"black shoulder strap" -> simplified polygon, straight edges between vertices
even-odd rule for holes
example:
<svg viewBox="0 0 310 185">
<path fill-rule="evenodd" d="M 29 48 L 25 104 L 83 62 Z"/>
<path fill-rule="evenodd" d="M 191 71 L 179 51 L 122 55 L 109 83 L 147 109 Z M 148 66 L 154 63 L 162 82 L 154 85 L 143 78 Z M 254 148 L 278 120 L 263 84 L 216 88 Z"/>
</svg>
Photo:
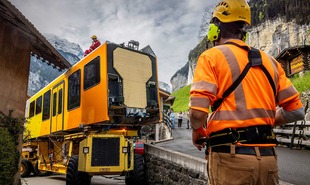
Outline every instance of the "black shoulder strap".
<svg viewBox="0 0 310 185">
<path fill-rule="evenodd" d="M 260 66 L 263 71 L 268 79 L 269 82 L 272 87 L 274 94 L 275 97 L 276 95 L 276 90 L 274 82 L 271 76 L 267 70 L 262 64 L 262 62 L 261 55 L 259 50 L 251 47 L 251 49 L 250 49 L 246 46 L 241 46 L 233 42 L 227 42 L 224 44 L 231 44 L 239 47 L 248 51 L 248 54 L 249 62 L 245 67 L 239 77 L 233 83 L 223 94 L 222 98 L 219 99 L 215 101 L 212 107 L 212 111 L 214 111 L 222 104 L 223 100 L 233 92 L 241 82 L 251 67 L 256 66 Z"/>
</svg>

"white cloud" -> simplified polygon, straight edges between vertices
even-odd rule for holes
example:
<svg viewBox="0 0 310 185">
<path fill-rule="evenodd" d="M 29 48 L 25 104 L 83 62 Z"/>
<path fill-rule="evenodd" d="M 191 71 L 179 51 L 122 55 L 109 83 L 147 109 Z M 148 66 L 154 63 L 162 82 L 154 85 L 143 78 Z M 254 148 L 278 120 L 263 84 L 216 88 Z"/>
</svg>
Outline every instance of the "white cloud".
<svg viewBox="0 0 310 185">
<path fill-rule="evenodd" d="M 204 0 L 105 0 L 55 0 L 51 1 L 33 0 L 10 0 L 41 33 L 52 33 L 71 42 L 77 43 L 81 46 L 83 50 L 87 49 L 91 43 L 90 36 L 94 34 L 103 42 L 106 40 L 117 43 L 126 43 L 130 40 L 138 40 L 141 48 L 150 44 L 158 58 L 159 80 L 164 82 L 170 84 L 170 79 L 175 72 L 187 63 L 189 51 L 195 47 L 198 43 L 198 36 L 199 28 L 204 10 L 211 2 Z"/>
</svg>

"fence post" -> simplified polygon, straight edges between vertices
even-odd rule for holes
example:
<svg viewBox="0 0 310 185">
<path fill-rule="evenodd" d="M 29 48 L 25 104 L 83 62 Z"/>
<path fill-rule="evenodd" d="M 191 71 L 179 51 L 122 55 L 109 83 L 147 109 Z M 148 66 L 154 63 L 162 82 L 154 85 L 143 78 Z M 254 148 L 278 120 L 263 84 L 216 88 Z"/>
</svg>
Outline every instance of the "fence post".
<svg viewBox="0 0 310 185">
<path fill-rule="evenodd" d="M 297 121 L 295 121 L 294 124 L 292 133 L 291 144 L 290 145 L 290 149 L 293 149 L 294 143 L 295 133 Z"/>
</svg>

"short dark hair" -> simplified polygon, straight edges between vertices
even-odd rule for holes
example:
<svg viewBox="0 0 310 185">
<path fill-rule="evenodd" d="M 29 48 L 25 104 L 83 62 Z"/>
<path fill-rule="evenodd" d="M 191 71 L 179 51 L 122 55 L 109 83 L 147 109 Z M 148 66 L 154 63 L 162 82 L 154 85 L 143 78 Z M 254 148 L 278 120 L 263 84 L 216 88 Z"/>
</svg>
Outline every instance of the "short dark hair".
<svg viewBox="0 0 310 185">
<path fill-rule="evenodd" d="M 237 22 L 225 23 L 221 23 L 220 25 L 221 33 L 221 37 L 224 38 L 234 38 L 238 39 L 242 38 L 242 37 L 244 33 L 244 29 L 245 23 L 242 21 L 235 21 Z"/>
<path fill-rule="evenodd" d="M 215 24 L 220 27 L 220 33 L 222 38 L 232 38 L 241 39 L 245 33 L 245 30 L 244 30 L 246 23 L 242 21 L 238 21 L 226 23 L 221 22 L 216 18 L 215 18 L 211 21 Z"/>
</svg>

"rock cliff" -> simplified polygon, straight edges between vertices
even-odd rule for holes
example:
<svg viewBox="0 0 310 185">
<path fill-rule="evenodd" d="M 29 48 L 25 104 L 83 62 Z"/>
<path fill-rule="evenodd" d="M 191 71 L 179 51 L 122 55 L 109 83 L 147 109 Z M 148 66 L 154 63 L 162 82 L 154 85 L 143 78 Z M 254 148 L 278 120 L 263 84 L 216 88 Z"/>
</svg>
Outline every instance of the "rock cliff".
<svg viewBox="0 0 310 185">
<path fill-rule="evenodd" d="M 278 19 L 266 21 L 258 26 L 254 27 L 249 30 L 248 44 L 259 49 L 263 50 L 267 53 L 275 57 L 284 49 L 287 48 L 300 45 L 306 45 L 310 44 L 310 35 L 309 33 L 310 25 L 299 25 L 294 21 L 289 22 L 285 22 L 282 18 L 276 18 Z"/>
</svg>

